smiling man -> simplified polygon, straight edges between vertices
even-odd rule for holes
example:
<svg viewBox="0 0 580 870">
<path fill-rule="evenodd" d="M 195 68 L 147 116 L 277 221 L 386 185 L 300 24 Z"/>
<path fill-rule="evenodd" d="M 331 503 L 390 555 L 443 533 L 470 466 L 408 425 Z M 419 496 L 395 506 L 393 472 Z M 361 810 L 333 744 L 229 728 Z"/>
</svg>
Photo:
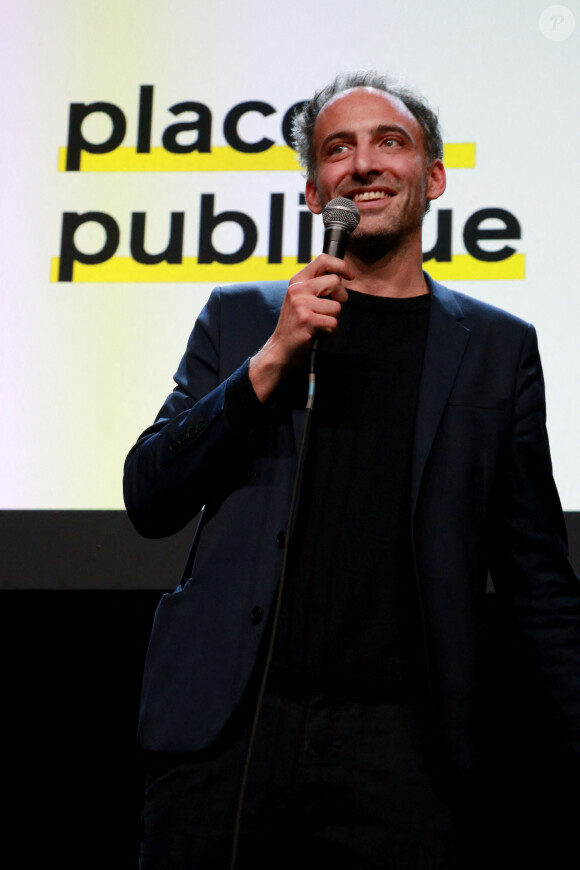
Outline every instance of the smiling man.
<svg viewBox="0 0 580 870">
<path fill-rule="evenodd" d="M 352 199 L 359 209 L 360 223 L 350 238 L 344 265 L 330 262 L 321 256 L 290 280 L 291 295 L 286 298 L 278 328 L 261 353 L 250 362 L 250 376 L 257 394 L 263 401 L 279 382 L 295 352 L 300 358 L 316 330 L 331 332 L 337 327 L 337 315 L 346 299 L 345 286 L 355 292 L 400 299 L 428 294 L 428 287 L 422 269 L 422 222 L 427 204 L 445 191 L 445 173 L 441 159 L 442 145 L 439 133 L 435 144 L 426 144 L 421 124 L 398 96 L 372 87 L 355 87 L 338 93 L 323 106 L 311 133 L 312 164 L 306 185 L 306 202 L 317 215 L 331 199 L 340 196 Z M 302 318 L 309 307 L 311 316 L 297 324 L 291 308 L 298 308 L 298 318 Z"/>
<path fill-rule="evenodd" d="M 326 105 L 318 120 L 313 144 L 316 156 L 316 175 L 308 180 L 306 186 L 307 203 L 313 212 L 318 213 L 328 200 L 338 196 L 350 197 L 359 206 L 361 221 L 351 252 L 358 250 L 358 242 L 365 237 L 374 237 L 378 240 L 377 256 L 382 259 L 405 236 L 408 245 L 421 246 L 421 230 L 426 202 L 441 196 L 445 186 L 445 174 L 439 153 L 427 155 L 421 125 L 400 99 L 381 91 L 358 88 L 340 95 Z M 405 288 L 405 295 L 411 295 L 409 288 Z"/>
<path fill-rule="evenodd" d="M 295 144 L 307 173 L 306 202 L 315 214 L 336 196 L 353 199 L 361 213 L 344 261 L 322 254 L 286 282 L 217 288 L 197 321 L 176 378 L 176 388 L 127 457 L 124 486 L 128 513 L 141 533 L 154 537 L 177 532 L 203 508 L 183 585 L 159 605 L 145 670 L 139 735 L 150 768 L 143 817 L 142 870 L 249 866 L 411 870 L 489 867 L 477 821 L 475 787 L 489 758 L 484 596 L 489 570 L 507 618 L 528 656 L 563 744 L 574 758 L 579 754 L 580 597 L 578 580 L 568 563 L 564 522 L 552 476 L 546 431 L 542 375 L 534 329 L 521 320 L 436 284 L 422 271 L 421 230 L 424 211 L 446 189 L 438 118 L 422 99 L 373 72 L 341 75 L 306 104 L 295 120 Z M 304 465 L 298 468 L 307 393 L 309 351 L 317 335 L 316 388 Z"/>
</svg>

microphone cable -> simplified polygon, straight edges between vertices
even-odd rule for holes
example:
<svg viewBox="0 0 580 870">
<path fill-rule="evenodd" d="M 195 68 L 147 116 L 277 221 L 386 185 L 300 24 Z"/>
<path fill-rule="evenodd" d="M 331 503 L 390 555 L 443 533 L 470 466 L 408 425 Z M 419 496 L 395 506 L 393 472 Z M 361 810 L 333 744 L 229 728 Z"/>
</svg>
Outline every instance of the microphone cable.
<svg viewBox="0 0 580 870">
<path fill-rule="evenodd" d="M 268 645 L 248 744 L 240 787 L 234 825 L 229 870 L 235 870 L 237 860 L 244 802 L 260 716 L 273 655 L 278 626 L 287 567 L 290 541 L 299 499 L 300 488 L 310 434 L 312 412 L 314 405 L 316 383 L 315 362 L 320 338 L 316 336 L 312 339 L 309 359 L 308 394 L 305 409 L 305 416 L 296 470 L 294 478 L 283 553 L 280 579 L 276 595 Z"/>
<path fill-rule="evenodd" d="M 311 341 L 309 362 L 308 395 L 305 410 L 305 418 L 291 498 L 282 563 L 281 574 L 275 601 L 269 640 L 248 746 L 240 788 L 234 825 L 230 866 L 230 870 L 234 870 L 236 865 L 244 802 L 254 745 L 268 677 L 272 661 L 280 613 L 288 560 L 289 548 L 297 508 L 301 482 L 309 438 L 312 410 L 314 406 L 316 380 L 315 363 L 320 337 L 316 334 Z M 326 204 L 322 212 L 323 225 L 325 226 L 323 252 L 344 260 L 349 235 L 358 225 L 360 218 L 358 209 L 354 202 L 347 198 L 337 197 Z"/>
</svg>

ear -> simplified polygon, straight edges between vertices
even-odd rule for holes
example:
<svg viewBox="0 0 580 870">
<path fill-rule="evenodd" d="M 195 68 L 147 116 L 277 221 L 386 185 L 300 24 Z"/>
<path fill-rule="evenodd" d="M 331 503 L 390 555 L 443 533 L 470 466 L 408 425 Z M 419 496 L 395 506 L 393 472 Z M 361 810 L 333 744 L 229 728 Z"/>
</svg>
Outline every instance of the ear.
<svg viewBox="0 0 580 870">
<path fill-rule="evenodd" d="M 313 181 L 307 180 L 305 187 L 305 195 L 306 203 L 311 212 L 315 214 L 321 214 L 322 208 L 316 186 Z"/>
<path fill-rule="evenodd" d="M 446 188 L 446 173 L 442 161 L 437 158 L 431 165 L 428 170 L 426 193 L 427 200 L 433 200 L 438 198 L 442 195 Z"/>
</svg>

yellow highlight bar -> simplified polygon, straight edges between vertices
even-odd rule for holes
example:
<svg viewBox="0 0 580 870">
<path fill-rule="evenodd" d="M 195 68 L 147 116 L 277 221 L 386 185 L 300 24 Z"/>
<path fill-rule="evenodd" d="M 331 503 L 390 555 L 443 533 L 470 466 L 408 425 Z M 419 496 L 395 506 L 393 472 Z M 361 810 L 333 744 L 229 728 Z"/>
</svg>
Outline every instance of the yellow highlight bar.
<svg viewBox="0 0 580 870">
<path fill-rule="evenodd" d="M 184 258 L 181 264 L 162 263 L 151 265 L 139 264 L 131 258 L 116 257 L 98 265 L 73 264 L 73 282 L 78 283 L 180 283 L 184 282 L 220 284 L 235 282 L 275 280 L 287 280 L 306 264 L 296 262 L 296 257 L 285 257 L 280 264 L 269 263 L 265 257 L 252 257 L 238 264 L 226 265 L 220 263 L 198 264 L 197 258 Z M 465 280 L 523 280 L 525 276 L 525 254 L 514 254 L 507 259 L 497 262 L 484 262 L 467 255 L 455 255 L 450 262 L 443 263 L 432 260 L 426 263 L 427 270 L 434 279 L 440 281 Z M 50 282 L 58 282 L 59 258 L 52 258 Z"/>
<path fill-rule="evenodd" d="M 228 146 L 214 148 L 208 153 L 193 152 L 185 154 L 175 154 L 161 147 L 153 147 L 149 153 L 137 153 L 134 147 L 120 147 L 108 153 L 98 154 L 81 152 L 80 171 L 87 172 L 204 172 L 219 171 L 223 172 L 264 171 L 296 171 L 300 169 L 294 150 L 288 146 L 273 146 L 264 152 L 256 153 L 242 153 Z M 444 161 L 447 168 L 475 168 L 475 143 L 447 143 L 444 147 Z M 58 171 L 66 172 L 67 148 L 59 148 Z"/>
<path fill-rule="evenodd" d="M 424 264 L 427 271 L 435 281 L 470 280 L 525 280 L 525 253 L 516 253 L 506 259 L 495 262 L 481 261 L 469 255 L 453 255 L 451 262 L 440 262 L 431 259 Z"/>
<path fill-rule="evenodd" d="M 443 161 L 447 169 L 475 168 L 476 164 L 476 143 L 445 143 L 443 151 Z"/>
<path fill-rule="evenodd" d="M 89 172 L 166 172 L 255 171 L 296 171 L 300 168 L 294 150 L 287 146 L 272 146 L 266 151 L 258 153 L 244 153 L 227 146 L 214 148 L 206 153 L 195 151 L 183 154 L 172 153 L 161 147 L 153 147 L 149 153 L 137 153 L 134 147 L 121 147 L 104 154 L 81 153 L 80 171 Z M 65 171 L 66 163 L 66 148 L 60 148 L 59 153 L 59 171 Z"/>
</svg>

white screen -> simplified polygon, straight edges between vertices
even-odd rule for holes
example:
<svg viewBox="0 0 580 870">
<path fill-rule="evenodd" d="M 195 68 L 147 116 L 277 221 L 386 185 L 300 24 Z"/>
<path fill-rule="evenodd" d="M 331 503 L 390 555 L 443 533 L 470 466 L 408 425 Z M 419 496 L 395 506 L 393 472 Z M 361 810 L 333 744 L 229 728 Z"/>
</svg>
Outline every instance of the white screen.
<svg viewBox="0 0 580 870">
<path fill-rule="evenodd" d="M 425 225 L 424 250 L 434 246 L 439 211 L 451 212 L 451 263 L 428 261 L 426 269 L 449 286 L 514 312 L 537 326 L 547 385 L 548 421 L 556 479 L 566 511 L 580 510 L 580 466 L 575 442 L 580 416 L 576 393 L 580 370 L 578 276 L 578 171 L 580 67 L 578 3 L 553 8 L 526 0 L 461 4 L 447 0 L 368 0 L 313 3 L 297 0 L 285 7 L 253 0 L 244 3 L 132 0 L 121 3 L 20 0 L 1 32 L 3 159 L 1 293 L 1 389 L 3 410 L 0 509 L 120 509 L 123 459 L 141 430 L 151 423 L 167 393 L 193 323 L 214 284 L 261 277 L 286 278 L 295 273 L 302 178 L 280 129 L 286 111 L 345 68 L 372 67 L 394 74 L 423 93 L 440 114 L 448 164 L 448 191 L 434 205 Z M 202 201 L 207 209 L 213 195 L 213 212 L 244 211 L 257 229 L 257 243 L 243 263 L 198 265 Z M 521 230 L 519 238 L 481 242 L 481 249 L 514 248 L 511 257 L 490 264 L 469 254 L 463 239 L 464 224 L 477 211 L 492 208 L 509 213 Z M 131 252 L 132 215 L 145 213 L 145 251 L 152 256 L 168 247 L 171 213 L 176 215 L 172 239 L 182 263 L 139 264 Z M 210 243 L 223 254 L 237 251 L 246 239 L 237 224 L 215 227 Z M 281 244 L 269 235 L 272 194 L 284 194 Z M 96 265 L 70 260 L 74 247 L 83 256 L 101 251 L 107 241 L 112 254 Z M 231 144 L 236 133 L 242 143 L 273 142 L 264 152 L 245 154 Z M 210 139 L 210 152 L 174 153 L 176 147 L 202 143 Z M 237 124 L 231 110 L 252 101 L 265 105 L 242 113 Z M 321 248 L 321 229 L 316 218 L 311 253 Z M 133 228 L 138 247 L 139 216 Z M 281 253 L 282 264 L 266 262 Z M 80 154 L 80 171 L 70 167 Z M 189 123 L 179 134 L 172 126 Z M 204 104 L 197 111 L 183 103 Z"/>
</svg>

